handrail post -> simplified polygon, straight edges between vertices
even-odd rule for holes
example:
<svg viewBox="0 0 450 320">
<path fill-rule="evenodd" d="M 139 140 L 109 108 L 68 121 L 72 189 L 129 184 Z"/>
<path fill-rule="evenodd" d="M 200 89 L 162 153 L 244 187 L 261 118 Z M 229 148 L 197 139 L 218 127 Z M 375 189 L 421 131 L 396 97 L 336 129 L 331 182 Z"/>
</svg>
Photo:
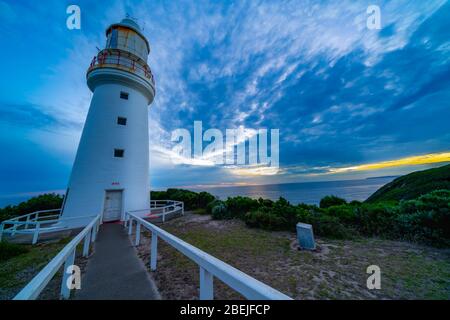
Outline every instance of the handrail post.
<svg viewBox="0 0 450 320">
<path fill-rule="evenodd" d="M 136 227 L 135 244 L 135 246 L 138 246 L 140 243 L 140 238 L 141 224 L 138 222 L 137 221 Z"/>
<path fill-rule="evenodd" d="M 84 241 L 83 252 L 83 257 L 87 257 L 89 255 L 89 251 L 91 239 L 91 232 L 88 232 L 85 237 Z"/>
<path fill-rule="evenodd" d="M 150 265 L 152 271 L 156 270 L 157 264 L 157 247 L 158 237 L 156 233 L 157 232 L 152 232 L 151 247 L 151 253 L 150 251 L 151 258 Z"/>
<path fill-rule="evenodd" d="M 63 275 L 62 279 L 61 288 L 60 298 L 63 299 L 68 299 L 70 296 L 70 292 L 71 288 L 69 286 L 68 281 L 70 274 L 67 272 L 68 268 L 74 264 L 75 257 L 76 247 L 75 247 L 72 252 L 67 258 L 64 265 Z"/>
<path fill-rule="evenodd" d="M 26 219 L 25 229 L 28 229 L 28 224 L 30 220 L 30 215 L 28 215 Z"/>
<path fill-rule="evenodd" d="M 133 223 L 133 219 L 130 217 L 128 228 L 128 235 L 131 235 L 132 233 Z"/>
<path fill-rule="evenodd" d="M 37 243 L 40 229 L 40 223 L 38 222 L 36 222 L 35 228 L 32 241 L 32 244 L 36 244 Z"/>
<path fill-rule="evenodd" d="M 205 269 L 204 268 L 200 266 L 200 300 L 212 300 L 213 298 L 213 275 Z"/>
<path fill-rule="evenodd" d="M 162 221 L 164 224 L 165 220 L 165 217 L 166 207 L 163 207 Z"/>
<path fill-rule="evenodd" d="M 11 236 L 15 236 L 16 231 L 17 227 L 17 225 L 15 222 L 13 225 L 13 229 L 11 235 Z"/>
<path fill-rule="evenodd" d="M 95 242 L 96 238 L 96 232 L 97 234 L 95 226 L 96 225 L 92 226 L 90 233 L 91 233 L 91 241 L 92 243 Z"/>
</svg>

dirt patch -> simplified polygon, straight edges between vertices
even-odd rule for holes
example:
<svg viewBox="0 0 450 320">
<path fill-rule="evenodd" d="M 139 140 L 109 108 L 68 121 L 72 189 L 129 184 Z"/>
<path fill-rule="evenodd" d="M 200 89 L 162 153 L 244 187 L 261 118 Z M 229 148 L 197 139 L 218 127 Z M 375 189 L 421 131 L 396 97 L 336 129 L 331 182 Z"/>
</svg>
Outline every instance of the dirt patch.
<svg viewBox="0 0 450 320">
<path fill-rule="evenodd" d="M 263 282 L 296 299 L 450 299 L 450 250 L 443 250 L 401 242 L 376 239 L 363 239 L 348 241 L 317 239 L 318 252 L 298 251 L 296 245 L 295 234 L 287 232 L 270 232 L 248 228 L 240 220 L 214 221 L 208 216 L 187 213 L 184 217 L 167 222 L 160 226 L 164 229 Z M 198 299 L 199 291 L 199 273 L 198 266 L 166 243 L 158 241 L 158 269 L 151 273 L 157 284 L 163 299 Z M 381 269 L 382 290 L 369 290 L 366 285 L 367 277 L 366 269 L 370 265 L 378 265 Z M 218 280 L 214 279 L 215 299 L 242 299 L 243 297 Z M 139 255 L 147 265 L 149 260 L 150 234 L 144 231 L 141 244 L 138 248 Z"/>
</svg>

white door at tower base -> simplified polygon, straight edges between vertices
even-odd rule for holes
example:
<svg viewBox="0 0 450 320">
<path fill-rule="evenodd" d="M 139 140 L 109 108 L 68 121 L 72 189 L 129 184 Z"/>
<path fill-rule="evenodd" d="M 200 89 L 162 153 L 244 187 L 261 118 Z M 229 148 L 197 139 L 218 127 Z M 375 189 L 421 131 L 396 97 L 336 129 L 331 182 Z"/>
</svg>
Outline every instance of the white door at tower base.
<svg viewBox="0 0 450 320">
<path fill-rule="evenodd" d="M 104 209 L 103 216 L 103 220 L 104 222 L 120 220 L 121 219 L 122 207 L 122 191 L 120 190 L 115 190 L 113 191 L 106 191 Z"/>
</svg>

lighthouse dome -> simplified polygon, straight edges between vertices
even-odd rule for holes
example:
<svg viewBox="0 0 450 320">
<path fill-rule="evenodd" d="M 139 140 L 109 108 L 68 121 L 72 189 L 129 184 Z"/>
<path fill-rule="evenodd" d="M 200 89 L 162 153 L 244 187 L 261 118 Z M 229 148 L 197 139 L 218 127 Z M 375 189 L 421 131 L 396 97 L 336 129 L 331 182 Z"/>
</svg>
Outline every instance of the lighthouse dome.
<svg viewBox="0 0 450 320">
<path fill-rule="evenodd" d="M 142 31 L 138 24 L 132 19 L 128 18 L 125 18 L 119 23 L 125 26 L 127 26 L 134 29 L 138 29 L 136 30 L 140 32 Z"/>
</svg>

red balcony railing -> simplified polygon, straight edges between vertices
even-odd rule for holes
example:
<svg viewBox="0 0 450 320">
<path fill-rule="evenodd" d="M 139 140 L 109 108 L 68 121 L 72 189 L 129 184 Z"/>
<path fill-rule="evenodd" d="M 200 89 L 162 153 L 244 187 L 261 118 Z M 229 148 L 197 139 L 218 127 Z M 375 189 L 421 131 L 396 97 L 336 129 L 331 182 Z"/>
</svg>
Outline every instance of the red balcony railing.
<svg viewBox="0 0 450 320">
<path fill-rule="evenodd" d="M 137 74 L 150 80 L 154 87 L 155 85 L 155 80 L 150 68 L 147 64 L 143 64 L 139 62 L 139 59 L 135 58 L 131 55 L 127 55 L 121 54 L 121 51 L 117 50 L 102 50 L 98 55 L 93 57 L 88 72 L 95 68 L 105 66 L 115 66 L 133 73 Z"/>
</svg>

